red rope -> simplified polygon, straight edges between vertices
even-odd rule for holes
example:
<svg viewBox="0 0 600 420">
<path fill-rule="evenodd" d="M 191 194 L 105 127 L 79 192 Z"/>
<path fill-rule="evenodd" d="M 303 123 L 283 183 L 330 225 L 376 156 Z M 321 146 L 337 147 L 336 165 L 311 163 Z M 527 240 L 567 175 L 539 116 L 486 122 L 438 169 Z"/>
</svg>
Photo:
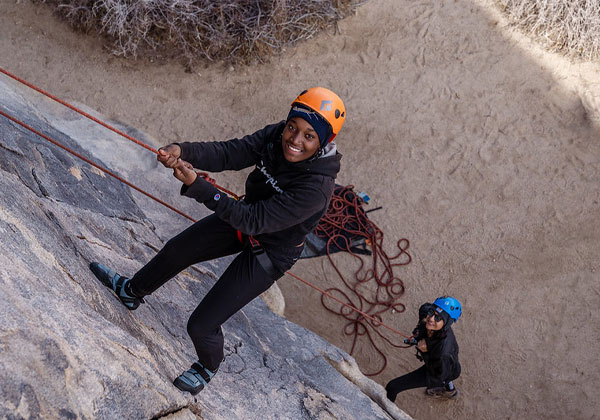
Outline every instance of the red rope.
<svg viewBox="0 0 600 420">
<path fill-rule="evenodd" d="M 394 347 L 405 348 L 409 346 L 394 343 L 379 331 L 378 327 L 382 325 L 381 316 L 386 312 L 405 312 L 405 305 L 398 301 L 405 291 L 404 282 L 394 274 L 394 267 L 406 265 L 411 262 L 411 257 L 408 253 L 409 241 L 401 238 L 396 245 L 399 250 L 396 255 L 390 256 L 384 251 L 383 243 L 384 235 L 382 230 L 366 216 L 362 206 L 363 202 L 353 191 L 353 185 L 338 188 L 333 196 L 327 213 L 320 221 L 316 231 L 317 236 L 327 239 L 327 254 L 329 260 L 345 286 L 345 290 L 338 288 L 330 288 L 326 291 L 341 295 L 349 304 L 334 308 L 326 299 L 324 294 L 321 298 L 323 306 L 329 311 L 345 318 L 347 322 L 343 328 L 344 334 L 352 337 L 352 345 L 349 354 L 353 354 L 360 338 L 365 336 L 368 344 L 381 356 L 383 363 L 379 370 L 365 375 L 374 376 L 382 372 L 387 366 L 387 357 L 380 349 L 371 332 Z M 332 251 L 337 248 L 348 253 L 359 263 L 352 282 L 343 275 L 332 257 Z M 371 264 L 367 267 L 363 257 L 352 250 L 357 240 L 366 242 L 371 248 Z M 355 314 L 345 310 L 348 305 L 360 309 Z M 363 290 L 374 290 L 373 296 L 367 296 Z M 340 304 L 340 299 L 333 299 Z"/>
<path fill-rule="evenodd" d="M 399 335 L 409 339 L 409 336 L 408 336 L 382 322 L 380 318 L 376 318 L 337 298 L 327 291 L 320 288 L 312 284 L 298 276 L 289 271 L 285 274 L 287 274 L 305 284 L 318 291 L 323 295 L 328 297 L 355 312 L 359 313 L 363 317 L 371 321 L 375 325 L 379 326 L 380 325 Z M 333 290 L 332 288 L 327 290 Z"/>
<path fill-rule="evenodd" d="M 149 146 L 129 135 L 109 125 L 78 108 L 45 91 L 0 67 L 0 72 L 17 81 L 46 96 L 80 114 L 93 121 L 118 134 L 156 154 L 158 154 L 157 150 Z"/>
<path fill-rule="evenodd" d="M 351 354 L 354 350 L 358 336 L 367 335 L 372 343 L 373 341 L 367 327 L 375 328 L 381 326 L 403 337 L 409 337 L 382 322 L 380 314 L 390 309 L 394 309 L 399 312 L 403 312 L 406 308 L 401 304 L 388 305 L 386 309 L 368 313 L 377 305 L 382 305 L 381 300 L 377 298 L 380 294 L 380 287 L 384 287 L 388 294 L 400 296 L 404 291 L 404 287 L 399 279 L 392 276 L 380 286 L 378 282 L 375 302 L 362 298 L 359 301 L 362 309 L 364 303 L 368 303 L 371 307 L 364 311 L 333 296 L 329 291 L 341 292 L 348 302 L 352 302 L 341 290 L 333 288 L 327 290 L 323 290 L 294 274 L 288 270 L 287 274 L 321 293 L 323 303 L 328 310 L 346 317 L 350 321 L 346 327 L 353 326 L 354 330 L 354 337 Z M 196 220 L 174 207 L 134 185 L 107 169 L 97 164 L 15 118 L 0 110 L 1 115 L 30 131 L 114 178 L 193 222 Z M 118 134 L 127 139 L 157 154 L 157 150 L 132 137 L 58 98 L 1 68 L 0 72 L 10 77 Z M 378 228 L 374 232 L 380 232 L 371 238 L 374 262 L 380 258 L 384 265 L 384 274 L 391 274 L 394 266 L 407 264 L 411 262 L 391 264 L 390 261 L 404 255 L 411 256 L 405 251 L 408 247 L 408 240 L 404 239 L 398 241 L 399 254 L 391 258 L 382 250 L 381 243 L 383 239 L 383 234 Z M 342 309 L 338 311 L 334 311 L 327 307 L 324 299 L 325 295 L 339 304 L 358 314 L 354 319 L 348 318 L 349 314 L 344 314 Z M 205 173 L 198 171 L 198 175 L 203 177 L 217 188 L 236 199 L 240 199 L 236 194 L 220 186 Z M 378 267 L 376 262 L 373 269 L 367 271 L 358 283 L 364 283 L 375 277 L 379 278 L 377 273 Z M 344 225 L 344 221 L 335 220 L 335 218 L 328 218 L 326 223 L 341 229 Z M 343 276 L 334 263 L 328 251 L 328 256 L 337 273 L 348 287 L 356 293 L 356 289 L 348 285 Z M 374 346 L 375 350 L 384 358 L 384 366 L 376 373 L 369 375 L 375 375 L 381 372 L 387 364 L 387 360 L 379 348 Z M 388 339 L 375 330 L 380 337 L 396 347 L 409 347 L 394 344 Z M 339 210 L 343 207 L 334 199 L 331 204 Z M 338 237 L 334 235 L 329 237 L 328 246 L 334 238 Z M 401 288 L 399 292 L 394 291 L 397 286 Z M 376 228 L 374 224 L 370 223 L 371 228 Z M 357 257 L 353 252 L 349 251 L 352 256 Z M 364 323 L 365 318 L 371 323 Z M 407 245 L 402 247 L 403 240 Z M 360 271 L 363 266 L 362 261 Z"/>
<path fill-rule="evenodd" d="M 129 182 L 107 169 L 95 163 L 64 145 L 38 131 L 25 123 L 11 116 L 0 110 L 0 115 L 31 131 L 39 136 L 82 160 L 123 183 L 139 192 L 156 201 L 173 211 L 194 222 L 196 222 L 196 220 L 179 210 L 165 202 L 150 194 L 140 188 Z"/>
<path fill-rule="evenodd" d="M 158 155 L 158 150 L 152 147 L 106 123 L 96 118 L 82 110 L 66 102 L 38 87 L 15 75 L 0 67 L 0 72 L 6 75 L 40 93 L 61 104 L 74 111 L 95 122 L 146 149 Z M 203 172 L 198 172 L 196 174 L 212 184 L 218 189 L 234 198 L 234 199 L 239 200 L 239 196 L 227 189 L 217 184 L 215 180 L 209 177 L 207 173 Z"/>
</svg>

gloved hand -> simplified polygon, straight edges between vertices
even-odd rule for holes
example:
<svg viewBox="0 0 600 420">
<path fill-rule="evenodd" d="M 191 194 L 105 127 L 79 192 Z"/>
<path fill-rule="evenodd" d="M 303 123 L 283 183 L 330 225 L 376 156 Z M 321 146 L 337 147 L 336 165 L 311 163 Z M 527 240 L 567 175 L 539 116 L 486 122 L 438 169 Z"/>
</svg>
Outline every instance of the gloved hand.
<svg viewBox="0 0 600 420">
<path fill-rule="evenodd" d="M 181 147 L 176 144 L 170 144 L 159 149 L 158 151 L 157 160 L 162 163 L 165 167 L 170 168 L 174 168 L 177 162 L 181 155 Z"/>
<path fill-rule="evenodd" d="M 411 338 L 406 338 L 404 339 L 404 343 L 410 345 L 416 345 L 417 343 L 416 339 L 413 337 L 409 337 Z"/>
</svg>

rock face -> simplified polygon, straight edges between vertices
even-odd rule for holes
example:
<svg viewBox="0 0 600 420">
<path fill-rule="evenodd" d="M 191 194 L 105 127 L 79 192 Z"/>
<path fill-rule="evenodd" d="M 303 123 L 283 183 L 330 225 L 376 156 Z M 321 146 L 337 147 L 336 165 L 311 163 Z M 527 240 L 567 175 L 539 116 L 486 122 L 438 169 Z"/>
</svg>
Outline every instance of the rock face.
<svg viewBox="0 0 600 420">
<path fill-rule="evenodd" d="M 169 210 L 0 115 L 0 236 L 2 243 L 0 263 L 0 417 L 12 419 L 204 419 L 208 420 L 257 419 L 403 419 L 409 417 L 382 397 L 382 388 L 364 377 L 357 379 L 355 363 L 350 356 L 308 331 L 272 313 L 259 298 L 224 324 L 226 357 L 220 371 L 206 390 L 194 397 L 178 391 L 171 380 L 196 359 L 186 328 L 187 318 L 227 264 L 228 258 L 190 268 L 146 299 L 147 303 L 132 313 L 119 304 L 112 292 L 99 284 L 87 268 L 90 261 L 104 261 L 124 274 L 132 274 L 158 251 L 166 240 L 191 222 Z M 206 214 L 196 202 L 178 196 L 178 184 L 167 171 L 158 170 L 153 154 L 84 118 L 4 78 L 0 82 L 0 109 L 105 167 L 116 170 L 123 177 L 198 219 Z M 367 381 L 368 396 L 359 389 Z M 141 132 L 133 135 L 147 141 Z"/>
</svg>

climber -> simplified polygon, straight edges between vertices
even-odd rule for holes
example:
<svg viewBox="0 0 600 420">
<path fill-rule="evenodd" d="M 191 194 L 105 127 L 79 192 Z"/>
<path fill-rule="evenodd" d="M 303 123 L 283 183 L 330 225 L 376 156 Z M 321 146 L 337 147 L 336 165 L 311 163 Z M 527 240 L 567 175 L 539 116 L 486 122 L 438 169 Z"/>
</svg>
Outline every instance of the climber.
<svg viewBox="0 0 600 420">
<path fill-rule="evenodd" d="M 387 398 L 394 402 L 398 393 L 412 388 L 426 387 L 425 393 L 427 396 L 454 399 L 458 398 L 459 393 L 452 381 L 459 377 L 461 368 L 458 358 L 458 345 L 451 327 L 452 323 L 456 322 L 462 313 L 461 303 L 455 298 L 448 296 L 441 296 L 432 303 L 424 303 L 419 310 L 419 323 L 413 331 L 413 337 L 404 341 L 405 343 L 416 345 L 418 359 L 424 362 L 423 366 L 412 372 L 391 380 L 386 386 Z"/>
<path fill-rule="evenodd" d="M 198 357 L 191 367 L 174 380 L 174 385 L 181 390 L 196 394 L 203 389 L 215 374 L 224 358 L 222 325 L 225 321 L 278 280 L 296 262 L 303 250 L 305 236 L 314 229 L 328 207 L 340 166 L 341 155 L 332 141 L 340 131 L 346 116 L 343 101 L 333 92 L 321 86 L 303 92 L 293 101 L 286 120 L 267 126 L 253 134 L 223 142 L 195 142 L 173 143 L 159 149 L 157 158 L 165 167 L 173 169 L 173 175 L 182 182 L 181 195 L 195 199 L 214 212 L 169 240 L 157 254 L 131 278 L 120 275 L 114 270 L 96 262 L 90 264 L 91 271 L 108 287 L 112 289 L 127 308 L 134 311 L 143 299 L 190 265 L 228 255 L 238 254 L 190 316 L 187 327 Z M 244 198 L 240 202 L 219 192 L 214 185 L 197 175 L 193 168 L 213 172 L 244 169 L 251 166 L 256 166 L 247 178 Z"/>
</svg>

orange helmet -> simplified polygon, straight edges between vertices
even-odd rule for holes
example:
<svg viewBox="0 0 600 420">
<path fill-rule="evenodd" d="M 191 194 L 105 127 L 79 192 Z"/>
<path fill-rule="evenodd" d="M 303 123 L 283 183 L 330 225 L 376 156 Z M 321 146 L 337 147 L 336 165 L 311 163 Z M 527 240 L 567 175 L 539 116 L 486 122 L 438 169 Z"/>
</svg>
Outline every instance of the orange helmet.
<svg viewBox="0 0 600 420">
<path fill-rule="evenodd" d="M 332 136 L 326 142 L 331 142 L 339 132 L 345 121 L 345 107 L 340 97 L 331 90 L 321 87 L 315 87 L 304 91 L 292 102 L 292 106 L 295 104 L 300 104 L 306 106 L 320 115 L 329 123 L 332 131 Z"/>
</svg>

